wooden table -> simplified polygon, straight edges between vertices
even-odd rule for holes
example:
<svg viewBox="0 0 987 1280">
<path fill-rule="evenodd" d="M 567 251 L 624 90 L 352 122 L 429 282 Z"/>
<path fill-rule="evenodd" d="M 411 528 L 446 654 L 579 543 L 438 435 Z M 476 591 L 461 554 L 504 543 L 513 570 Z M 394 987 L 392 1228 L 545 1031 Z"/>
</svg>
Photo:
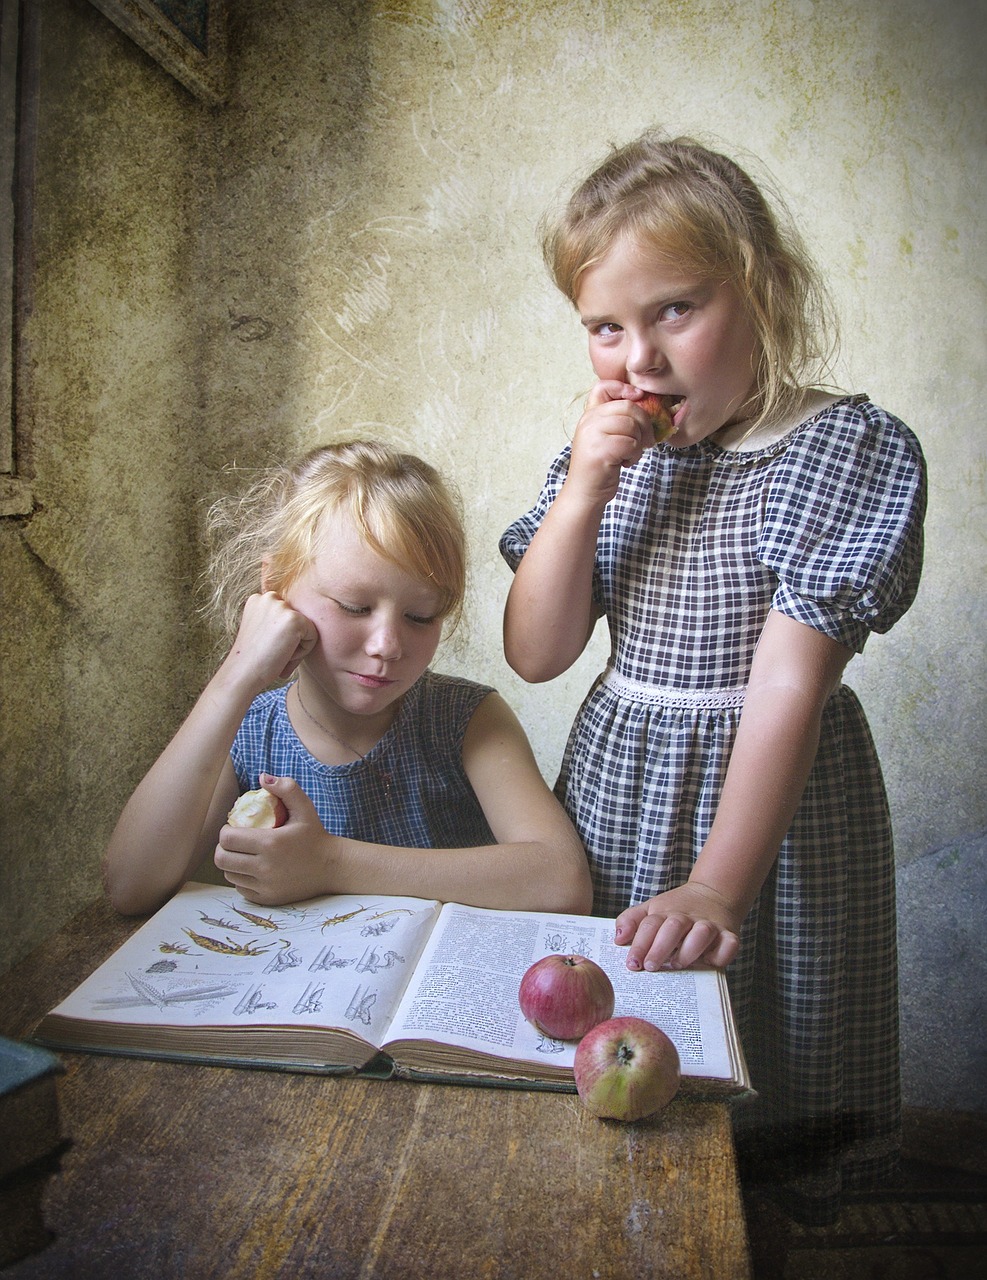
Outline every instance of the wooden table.
<svg viewBox="0 0 987 1280">
<path fill-rule="evenodd" d="M 3 1270 L 3 1276 L 179 1280 L 272 1280 L 276 1278 L 443 1280 L 447 1277 L 581 1280 L 673 1277 L 677 1280 L 743 1280 L 751 1274 L 728 1115 L 724 1103 L 676 1100 L 656 1117 L 630 1126 L 601 1122 L 585 1112 L 574 1095 L 306 1075 L 65 1053 L 59 1088 L 63 1130 L 72 1142 L 43 1193 L 44 1224 L 53 1237 L 47 1247 Z M 0 998 L 0 1033 L 24 1040 L 41 1015 L 71 991 L 136 925 L 96 902 L 7 975 Z"/>
</svg>

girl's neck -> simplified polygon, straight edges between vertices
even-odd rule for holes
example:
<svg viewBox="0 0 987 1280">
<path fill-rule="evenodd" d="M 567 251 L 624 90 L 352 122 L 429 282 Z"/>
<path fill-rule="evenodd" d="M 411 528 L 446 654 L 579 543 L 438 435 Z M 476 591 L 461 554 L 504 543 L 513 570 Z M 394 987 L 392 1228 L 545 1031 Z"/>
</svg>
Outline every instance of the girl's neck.
<svg viewBox="0 0 987 1280">
<path fill-rule="evenodd" d="M 314 681 L 306 679 L 301 669 L 286 698 L 286 708 L 293 727 L 306 749 L 325 764 L 347 764 L 364 757 L 374 748 L 392 724 L 400 705 L 400 700 L 390 705 L 377 715 L 363 716 L 346 713 L 322 692 Z"/>
</svg>

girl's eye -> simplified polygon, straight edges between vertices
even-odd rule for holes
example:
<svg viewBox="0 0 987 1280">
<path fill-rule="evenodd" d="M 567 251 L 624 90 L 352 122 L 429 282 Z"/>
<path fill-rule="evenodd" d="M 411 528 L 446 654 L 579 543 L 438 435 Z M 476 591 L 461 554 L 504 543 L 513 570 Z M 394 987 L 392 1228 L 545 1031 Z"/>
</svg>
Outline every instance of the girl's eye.
<svg viewBox="0 0 987 1280">
<path fill-rule="evenodd" d="M 369 611 L 366 607 L 362 606 L 349 605 L 337 599 L 335 602 L 340 610 L 345 614 L 352 616 L 360 616 L 364 615 Z"/>
<path fill-rule="evenodd" d="M 605 338 L 617 336 L 622 330 L 620 326 L 611 322 L 604 322 L 593 327 L 591 331 L 592 336 Z"/>
<path fill-rule="evenodd" d="M 674 320 L 681 318 L 687 314 L 693 308 L 691 303 L 683 301 L 677 301 L 666 306 L 663 310 L 663 317 Z"/>
<path fill-rule="evenodd" d="M 407 617 L 413 623 L 425 627 L 440 621 L 439 615 L 423 616 L 408 614 Z"/>
</svg>

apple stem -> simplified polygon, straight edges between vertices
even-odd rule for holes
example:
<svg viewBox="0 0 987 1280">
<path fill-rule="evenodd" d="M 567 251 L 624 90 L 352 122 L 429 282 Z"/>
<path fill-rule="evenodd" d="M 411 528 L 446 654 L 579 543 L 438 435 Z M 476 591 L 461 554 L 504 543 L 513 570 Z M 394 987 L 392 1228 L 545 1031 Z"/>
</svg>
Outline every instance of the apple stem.
<svg viewBox="0 0 987 1280">
<path fill-rule="evenodd" d="M 626 1065 L 632 1061 L 635 1055 L 633 1048 L 622 1042 L 617 1051 L 617 1061 L 622 1066 Z"/>
</svg>

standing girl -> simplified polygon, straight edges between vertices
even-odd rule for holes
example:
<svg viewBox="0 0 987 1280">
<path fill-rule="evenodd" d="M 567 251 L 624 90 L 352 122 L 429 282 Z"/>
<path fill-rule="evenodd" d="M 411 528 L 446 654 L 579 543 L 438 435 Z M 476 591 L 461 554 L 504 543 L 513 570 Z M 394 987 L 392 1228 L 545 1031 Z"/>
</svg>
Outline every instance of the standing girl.
<svg viewBox="0 0 987 1280">
<path fill-rule="evenodd" d="M 327 893 L 410 895 L 494 907 L 587 911 L 592 900 L 585 854 L 562 808 L 542 779 L 521 726 L 501 698 L 487 686 L 429 671 L 446 620 L 456 620 L 465 589 L 465 542 L 458 508 L 437 473 L 426 463 L 375 444 L 359 442 L 321 448 L 261 478 L 240 501 L 214 508 L 214 526 L 225 535 L 211 565 L 215 606 L 236 634 L 232 647 L 188 717 L 131 797 L 112 836 L 103 862 L 107 891 L 117 910 L 138 914 L 156 909 L 209 858 L 249 901 L 273 906 Z M 241 829 L 225 823 L 238 794 L 262 785 L 285 803 L 288 822 L 274 830 Z"/>
<path fill-rule="evenodd" d="M 597 913 L 614 913 L 631 969 L 731 963 L 731 988 L 758 1100 L 737 1115 L 764 1167 L 797 1193 L 803 1216 L 832 1217 L 842 1189 L 892 1172 L 898 1159 L 899 1111 L 894 865 L 887 804 L 878 762 L 861 708 L 840 675 L 871 631 L 886 632 L 913 602 L 920 572 L 925 491 L 921 450 L 908 428 L 863 396 L 830 395 L 817 388 L 823 367 L 824 295 L 803 249 L 781 227 L 755 184 L 730 160 L 691 142 L 648 134 L 612 154 L 576 191 L 543 242 L 552 277 L 580 314 L 596 378 L 571 444 L 556 458 L 536 506 L 504 533 L 500 548 L 515 572 L 505 614 L 505 649 L 510 664 L 528 681 L 550 680 L 576 661 L 601 615 L 610 626 L 611 660 L 583 703 L 569 738 L 557 789 L 590 854 Z M 645 395 L 663 396 L 675 433 L 657 445 Z"/>
</svg>

